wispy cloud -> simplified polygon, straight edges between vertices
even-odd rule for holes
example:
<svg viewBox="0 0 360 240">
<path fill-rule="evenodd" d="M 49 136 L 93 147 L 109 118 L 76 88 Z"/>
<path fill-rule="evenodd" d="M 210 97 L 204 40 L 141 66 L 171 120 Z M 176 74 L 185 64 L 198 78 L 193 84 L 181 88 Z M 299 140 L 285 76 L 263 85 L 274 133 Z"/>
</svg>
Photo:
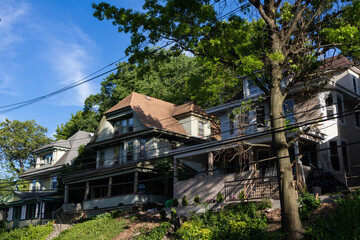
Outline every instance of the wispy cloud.
<svg viewBox="0 0 360 240">
<path fill-rule="evenodd" d="M 17 91 L 15 90 L 14 85 L 14 81 L 11 81 L 11 77 L 9 76 L 4 72 L 0 70 L 0 94 L 8 95 L 13 96 L 17 96 L 19 95 Z"/>
<path fill-rule="evenodd" d="M 27 12 L 28 14 L 29 7 L 27 3 L 22 1 L 6 0 L 1 0 L 0 5 L 0 19 L 1 17 L 0 26 L 0 51 L 5 52 L 12 53 L 11 51 L 15 48 L 16 44 L 17 44 L 23 40 L 22 35 L 22 30 L 25 28 L 24 23 L 25 19 L 28 21 L 30 20 L 26 18 Z"/>
<path fill-rule="evenodd" d="M 60 39 L 58 34 L 55 35 L 49 34 L 47 42 L 49 50 L 46 53 L 46 57 L 50 62 L 56 74 L 54 79 L 58 81 L 59 85 L 66 86 L 77 82 L 85 77 L 90 71 L 89 64 L 93 59 L 91 54 L 91 50 L 95 45 L 93 42 L 82 30 L 75 26 L 64 26 L 61 30 L 62 37 Z M 83 106 L 84 101 L 90 94 L 94 93 L 95 87 L 90 83 L 85 83 L 71 90 L 66 94 L 62 95 L 61 100 L 58 104 L 65 105 Z"/>
</svg>

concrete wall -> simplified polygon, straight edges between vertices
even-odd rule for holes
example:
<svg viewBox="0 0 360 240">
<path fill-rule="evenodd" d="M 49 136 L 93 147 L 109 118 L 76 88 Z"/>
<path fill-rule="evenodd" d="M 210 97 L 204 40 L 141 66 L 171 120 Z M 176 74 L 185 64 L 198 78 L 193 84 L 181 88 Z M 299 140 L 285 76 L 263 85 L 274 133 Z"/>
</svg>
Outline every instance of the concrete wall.
<svg viewBox="0 0 360 240">
<path fill-rule="evenodd" d="M 84 201 L 82 205 L 84 211 L 85 210 L 90 210 L 95 208 L 93 207 L 101 208 L 114 207 L 118 206 L 122 204 L 124 205 L 137 204 L 145 204 L 149 202 L 158 202 L 163 203 L 170 198 L 166 196 L 152 195 L 133 194 L 130 194 L 126 195 L 116 196 L 108 198 L 95 199 Z"/>
<path fill-rule="evenodd" d="M 235 174 L 220 175 L 216 176 L 197 177 L 182 181 L 174 182 L 174 198 L 180 199 L 186 195 L 189 203 L 193 203 L 193 200 L 196 195 L 200 196 L 201 201 L 205 201 L 207 199 L 211 199 L 216 198 L 216 196 L 221 190 L 223 193 L 223 189 L 226 181 L 231 181 L 235 179 L 235 177 L 240 177 Z M 248 178 L 252 172 L 248 172 L 243 172 L 241 175 L 241 178 Z"/>
</svg>

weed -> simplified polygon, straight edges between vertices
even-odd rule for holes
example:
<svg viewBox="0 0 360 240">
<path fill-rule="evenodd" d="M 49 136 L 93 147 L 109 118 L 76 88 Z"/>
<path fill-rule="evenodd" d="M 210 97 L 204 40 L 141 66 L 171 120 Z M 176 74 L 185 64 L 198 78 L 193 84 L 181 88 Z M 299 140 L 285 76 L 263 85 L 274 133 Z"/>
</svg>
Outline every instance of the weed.
<svg viewBox="0 0 360 240">
<path fill-rule="evenodd" d="M 188 200 L 186 194 L 182 199 L 182 206 L 188 206 Z"/>
</svg>

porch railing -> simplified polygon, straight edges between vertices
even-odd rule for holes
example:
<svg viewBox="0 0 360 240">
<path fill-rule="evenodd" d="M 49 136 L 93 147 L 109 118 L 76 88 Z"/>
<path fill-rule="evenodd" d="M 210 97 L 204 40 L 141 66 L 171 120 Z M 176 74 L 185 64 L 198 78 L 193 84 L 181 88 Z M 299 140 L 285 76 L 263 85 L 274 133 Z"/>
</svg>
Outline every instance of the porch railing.
<svg viewBox="0 0 360 240">
<path fill-rule="evenodd" d="M 277 195 L 279 190 L 277 176 L 270 176 L 268 177 L 251 178 L 224 182 L 226 183 L 224 187 L 225 191 L 225 200 L 228 201 L 235 200 L 239 200 L 239 195 L 241 195 L 244 200 L 256 199 L 260 199 L 273 197 Z"/>
</svg>

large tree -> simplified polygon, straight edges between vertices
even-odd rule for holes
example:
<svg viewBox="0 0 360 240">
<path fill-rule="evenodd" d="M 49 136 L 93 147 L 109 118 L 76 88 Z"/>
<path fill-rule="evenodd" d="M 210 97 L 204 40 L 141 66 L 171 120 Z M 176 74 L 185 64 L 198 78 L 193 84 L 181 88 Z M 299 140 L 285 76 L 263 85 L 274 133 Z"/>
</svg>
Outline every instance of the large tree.
<svg viewBox="0 0 360 240">
<path fill-rule="evenodd" d="M 32 153 L 35 149 L 39 148 L 51 142 L 51 139 L 46 136 L 47 129 L 37 124 L 34 120 L 30 120 L 23 122 L 16 120 L 11 121 L 6 118 L 0 125 L 0 161 L 2 165 L 3 176 L 0 182 L 0 186 L 2 190 L 0 199 L 4 200 L 12 190 L 21 190 L 25 185 L 19 181 L 19 175 L 21 174 L 36 162 Z"/>
<path fill-rule="evenodd" d="M 284 129 L 285 121 L 282 108 L 284 100 L 294 85 L 299 84 L 306 86 L 320 75 L 322 62 L 329 52 L 340 52 L 344 55 L 355 58 L 360 56 L 359 45 L 360 35 L 358 31 L 360 14 L 359 1 L 333 0 L 293 0 L 289 1 L 275 0 L 170 0 L 166 1 L 150 0 L 145 0 L 142 11 L 134 11 L 130 9 L 118 8 L 107 3 L 93 4 L 95 9 L 94 16 L 101 20 L 106 19 L 112 20 L 113 24 L 119 27 L 117 31 L 131 33 L 132 41 L 126 52 L 133 55 L 129 60 L 136 61 L 150 53 L 150 48 L 143 43 L 159 44 L 172 43 L 171 49 L 174 55 L 185 50 L 216 65 L 220 64 L 232 70 L 239 76 L 247 76 L 264 92 L 264 96 L 270 103 L 270 112 L 271 126 L 273 130 Z M 278 158 L 278 176 L 279 176 L 283 230 L 289 233 L 289 239 L 303 238 L 301 223 L 298 214 L 296 192 L 294 186 L 289 157 L 288 144 L 284 131 L 272 131 L 273 148 Z M 290 80 L 286 86 L 281 85 L 284 78 Z"/>
</svg>

